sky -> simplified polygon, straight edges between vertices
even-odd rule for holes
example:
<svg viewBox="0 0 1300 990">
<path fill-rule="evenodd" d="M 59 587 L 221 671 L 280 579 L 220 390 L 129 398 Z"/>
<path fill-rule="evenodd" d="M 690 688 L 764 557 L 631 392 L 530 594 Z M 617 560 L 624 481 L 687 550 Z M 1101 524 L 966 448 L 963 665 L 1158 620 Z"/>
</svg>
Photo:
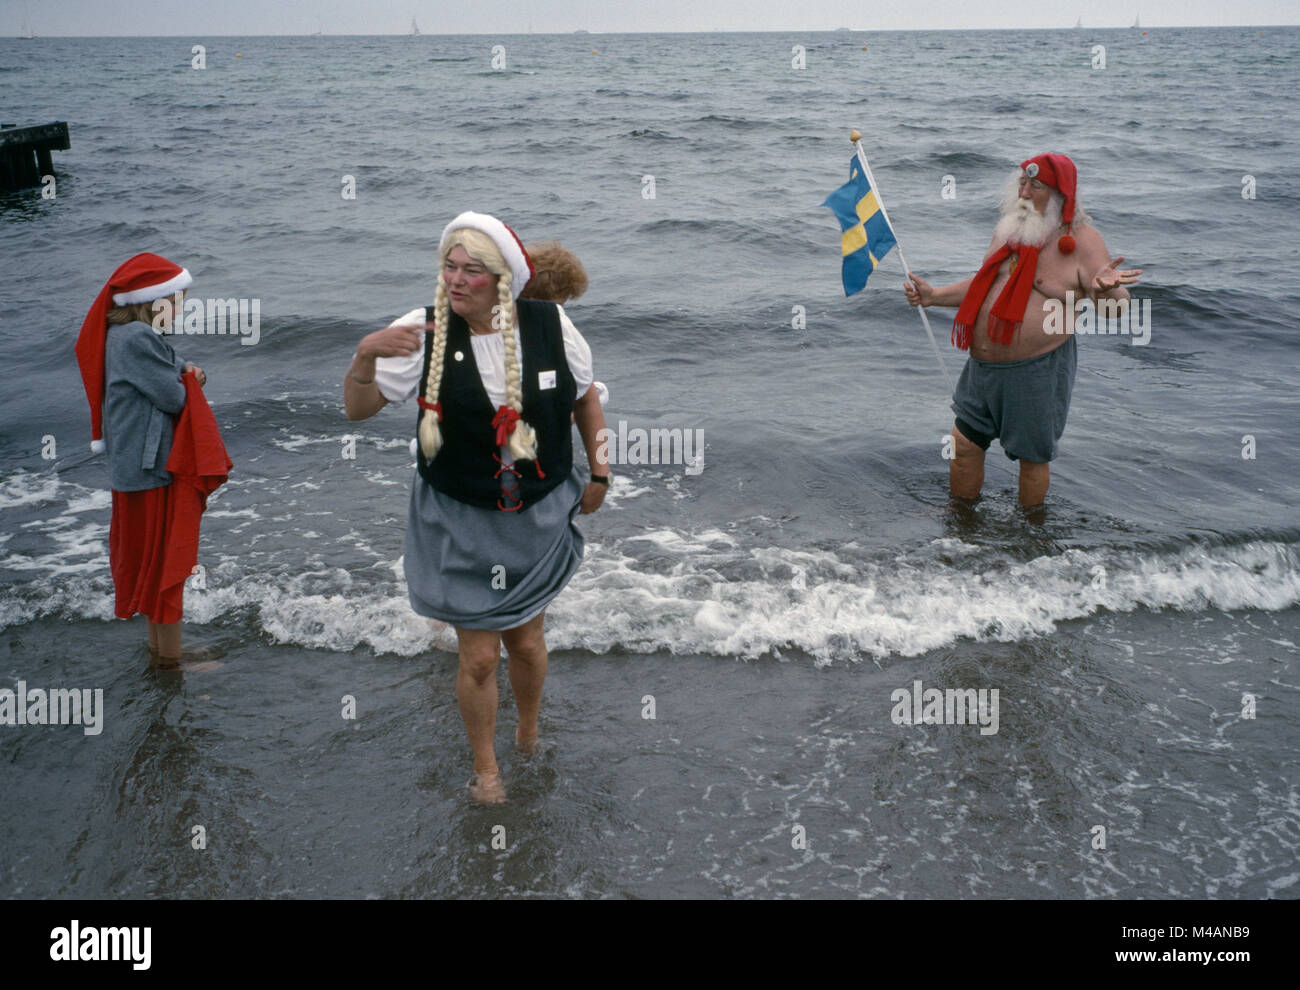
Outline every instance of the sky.
<svg viewBox="0 0 1300 990">
<path fill-rule="evenodd" d="M 494 34 L 594 32 L 761 31 L 820 31 L 842 27 L 873 30 L 1019 29 L 1071 27 L 1079 17 L 1086 27 L 1128 27 L 1139 14 L 1142 27 L 1300 24 L 1300 4 L 1293 0 L 1083 0 L 1053 5 L 966 0 L 709 0 L 491 0 L 0 0 L 0 36 L 18 36 L 26 19 L 36 36 L 189 35 L 381 34 L 408 33 L 414 17 L 424 34 Z"/>
</svg>

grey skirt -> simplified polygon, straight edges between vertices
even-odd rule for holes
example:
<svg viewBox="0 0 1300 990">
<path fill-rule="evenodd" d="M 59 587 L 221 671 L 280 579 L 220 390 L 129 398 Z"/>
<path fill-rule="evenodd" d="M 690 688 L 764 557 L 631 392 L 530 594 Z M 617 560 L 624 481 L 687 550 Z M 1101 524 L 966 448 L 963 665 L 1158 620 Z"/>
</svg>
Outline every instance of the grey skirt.
<svg viewBox="0 0 1300 990">
<path fill-rule="evenodd" d="M 526 511 L 514 512 L 485 509 L 463 503 L 436 490 L 414 472 L 409 508 L 403 563 L 411 605 L 415 613 L 466 629 L 501 630 L 516 628 L 539 615 L 570 580 L 583 559 L 584 538 L 574 523 L 585 486 L 582 474 L 576 466 L 567 479 Z"/>
</svg>

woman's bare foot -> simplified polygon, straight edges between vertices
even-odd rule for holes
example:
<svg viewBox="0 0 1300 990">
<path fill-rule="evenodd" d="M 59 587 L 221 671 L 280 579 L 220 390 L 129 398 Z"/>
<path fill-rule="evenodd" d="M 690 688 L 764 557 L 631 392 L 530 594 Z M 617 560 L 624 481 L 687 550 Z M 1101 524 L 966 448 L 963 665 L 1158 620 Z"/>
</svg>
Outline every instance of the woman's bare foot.
<svg viewBox="0 0 1300 990">
<path fill-rule="evenodd" d="M 536 730 L 529 736 L 524 735 L 522 729 L 517 729 L 515 744 L 516 751 L 522 755 L 529 756 L 534 755 L 540 751 L 540 744 L 538 735 Z"/>
<path fill-rule="evenodd" d="M 470 780 L 468 787 L 470 798 L 477 803 L 486 804 L 498 804 L 506 802 L 506 793 L 498 771 L 478 773 Z"/>
</svg>

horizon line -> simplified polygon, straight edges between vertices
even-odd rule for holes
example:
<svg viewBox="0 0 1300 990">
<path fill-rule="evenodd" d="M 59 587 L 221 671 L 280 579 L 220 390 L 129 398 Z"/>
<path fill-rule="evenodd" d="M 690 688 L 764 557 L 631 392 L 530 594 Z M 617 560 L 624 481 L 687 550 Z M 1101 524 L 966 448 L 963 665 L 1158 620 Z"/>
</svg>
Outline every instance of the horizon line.
<svg viewBox="0 0 1300 990">
<path fill-rule="evenodd" d="M 868 34 L 1013 31 L 1018 32 L 1047 31 L 1140 31 L 1180 29 L 1292 28 L 1300 27 L 1299 21 L 1292 23 L 1268 24 L 1164 24 L 1143 26 L 1139 29 L 1131 25 L 1095 25 L 1051 27 L 883 28 L 805 28 L 678 30 L 640 31 L 596 31 L 588 30 L 504 32 L 421 32 L 418 36 L 400 31 L 357 33 L 346 32 L 334 33 L 327 32 L 255 34 L 229 34 L 202 32 L 179 34 L 119 34 L 97 35 L 48 34 L 27 38 L 21 35 L 0 35 L 0 40 L 40 40 L 44 38 L 84 39 L 221 37 L 226 38 L 319 37 L 416 37 L 427 38 L 450 37 L 608 36 L 686 34 Z"/>
</svg>

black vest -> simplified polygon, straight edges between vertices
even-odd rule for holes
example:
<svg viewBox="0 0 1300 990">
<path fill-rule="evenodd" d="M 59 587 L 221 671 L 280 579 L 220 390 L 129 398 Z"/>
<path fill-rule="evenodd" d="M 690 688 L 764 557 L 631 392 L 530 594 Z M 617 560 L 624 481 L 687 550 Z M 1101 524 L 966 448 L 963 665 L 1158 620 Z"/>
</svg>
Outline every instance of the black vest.
<svg viewBox="0 0 1300 990">
<path fill-rule="evenodd" d="M 537 432 L 537 461 L 518 461 L 503 471 L 492 421 L 496 412 L 487 394 L 476 363 L 467 323 L 450 309 L 440 391 L 442 445 L 431 462 L 418 449 L 418 469 L 425 482 L 456 500 L 487 509 L 507 509 L 518 500 L 517 511 L 524 511 L 564 481 L 572 469 L 571 415 L 576 398 L 576 384 L 567 362 L 557 305 L 545 302 L 517 299 L 521 347 L 522 418 Z M 431 359 L 434 333 L 427 332 L 419 395 L 423 393 Z M 541 389 L 541 375 L 554 376 L 554 387 Z M 507 489 L 515 488 L 514 498 L 502 504 L 503 482 Z M 433 323 L 432 307 L 426 308 L 426 322 Z"/>
</svg>

